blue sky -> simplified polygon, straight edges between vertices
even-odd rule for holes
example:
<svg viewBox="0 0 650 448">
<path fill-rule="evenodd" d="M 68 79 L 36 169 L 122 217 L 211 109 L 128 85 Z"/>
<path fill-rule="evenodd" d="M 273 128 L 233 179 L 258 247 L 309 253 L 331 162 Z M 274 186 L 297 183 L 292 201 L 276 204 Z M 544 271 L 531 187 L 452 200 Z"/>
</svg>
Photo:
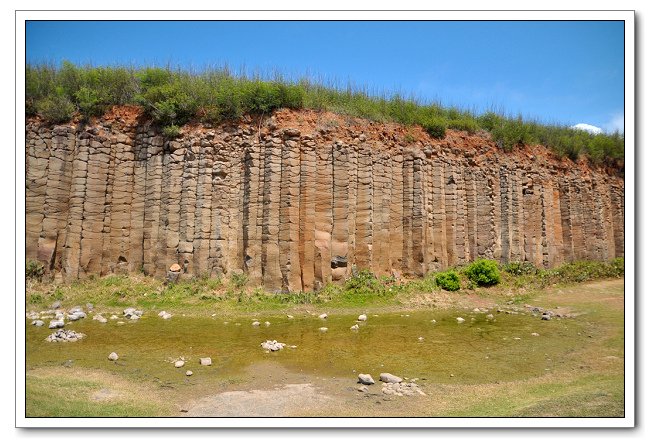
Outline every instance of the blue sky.
<svg viewBox="0 0 650 448">
<path fill-rule="evenodd" d="M 435 22 L 355 22 L 154 22 L 72 22 L 28 22 L 26 34 L 27 63 L 71 61 L 82 64 L 170 65 L 198 69 L 206 66 L 226 64 L 237 71 L 243 69 L 269 73 L 276 71 L 296 78 L 304 75 L 344 84 L 348 82 L 368 88 L 372 92 L 398 92 L 427 101 L 439 101 L 446 105 L 473 109 L 477 112 L 493 109 L 506 114 L 518 114 L 545 122 L 570 125 L 586 123 L 611 131 L 622 128 L 624 101 L 624 22 L 525 21 L 521 22 Z"/>
</svg>

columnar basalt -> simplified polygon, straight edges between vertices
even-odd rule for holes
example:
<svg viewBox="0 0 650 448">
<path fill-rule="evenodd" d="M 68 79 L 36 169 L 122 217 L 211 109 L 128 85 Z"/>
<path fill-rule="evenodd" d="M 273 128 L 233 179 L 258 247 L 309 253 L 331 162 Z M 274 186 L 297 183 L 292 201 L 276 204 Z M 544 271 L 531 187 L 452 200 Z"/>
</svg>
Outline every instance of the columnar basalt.
<svg viewBox="0 0 650 448">
<path fill-rule="evenodd" d="M 545 147 L 527 147 L 508 152 L 498 149 L 488 136 L 449 131 L 445 140 L 434 140 L 420 130 L 309 111 L 279 111 L 270 117 L 211 127 L 186 125 L 181 136 L 169 140 L 139 114 L 122 117 L 118 110 L 90 124 L 47 125 L 35 119 L 26 124 L 26 257 L 44 262 L 48 270 L 70 280 L 93 274 L 141 272 L 163 278 L 170 264 L 178 263 L 187 275 L 227 275 L 246 272 L 250 283 L 275 291 L 312 291 L 327 283 L 344 281 L 354 269 L 369 269 L 379 276 L 395 274 L 416 276 L 483 257 L 504 261 L 529 261 L 545 268 L 580 259 L 607 260 L 624 254 L 624 181 L 620 176 L 566 160 L 558 160 Z"/>
</svg>

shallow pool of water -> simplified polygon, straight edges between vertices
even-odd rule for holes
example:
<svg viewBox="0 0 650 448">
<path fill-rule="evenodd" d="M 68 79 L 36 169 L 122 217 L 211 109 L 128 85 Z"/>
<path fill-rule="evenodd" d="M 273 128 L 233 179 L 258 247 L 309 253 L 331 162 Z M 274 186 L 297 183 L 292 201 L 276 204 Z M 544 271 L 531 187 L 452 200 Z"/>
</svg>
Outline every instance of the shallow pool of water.
<svg viewBox="0 0 650 448">
<path fill-rule="evenodd" d="M 136 380 L 150 380 L 172 385 L 186 382 L 185 372 L 188 368 L 195 372 L 194 381 L 237 379 L 253 363 L 271 360 L 292 371 L 321 376 L 356 378 L 357 373 L 371 373 L 377 381 L 380 372 L 389 372 L 404 377 L 425 379 L 430 382 L 457 382 L 477 384 L 521 379 L 541 375 L 557 367 L 576 346 L 575 336 L 583 323 L 578 319 L 544 321 L 529 315 L 510 315 L 493 313 L 496 319 L 488 320 L 485 313 L 449 311 L 420 311 L 407 314 L 368 315 L 368 322 L 356 322 L 357 315 L 331 315 L 325 320 L 315 317 L 277 317 L 261 318 L 259 327 L 252 326 L 253 319 L 232 320 L 226 323 L 223 318 L 187 317 L 177 316 L 165 321 L 149 311 L 139 320 L 118 325 L 114 319 L 104 325 L 89 318 L 66 324 L 66 328 L 87 334 L 83 340 L 71 343 L 47 343 L 44 339 L 55 330 L 27 326 L 27 368 L 57 366 L 66 363 L 81 367 L 106 369 Z M 267 354 L 259 344 L 269 339 L 298 346 Z M 212 357 L 213 366 L 205 368 L 199 365 L 199 357 Z M 183 356 L 187 364 L 181 369 L 173 368 L 173 361 Z M 121 357 L 116 363 L 107 360 L 107 356 L 114 351 Z M 356 323 L 361 327 L 356 332 L 349 329 Z M 456 323 L 458 315 L 465 319 L 464 323 Z M 319 331 L 320 327 L 328 327 L 327 333 Z M 263 324 L 267 320 L 272 324 L 268 327 Z"/>
</svg>

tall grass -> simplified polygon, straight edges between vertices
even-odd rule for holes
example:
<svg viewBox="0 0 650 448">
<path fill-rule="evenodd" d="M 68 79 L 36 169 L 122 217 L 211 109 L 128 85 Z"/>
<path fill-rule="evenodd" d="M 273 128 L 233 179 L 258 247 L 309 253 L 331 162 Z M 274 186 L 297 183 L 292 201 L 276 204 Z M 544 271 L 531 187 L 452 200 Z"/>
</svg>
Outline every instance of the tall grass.
<svg viewBox="0 0 650 448">
<path fill-rule="evenodd" d="M 410 126 L 419 125 L 434 138 L 443 139 L 447 128 L 465 131 L 471 134 L 483 130 L 488 131 L 497 145 L 506 152 L 528 144 L 541 144 L 550 148 L 560 157 L 567 157 L 575 161 L 584 154 L 592 164 L 610 166 L 624 170 L 624 136 L 617 133 L 593 135 L 585 131 L 559 125 L 549 125 L 493 112 L 479 114 L 456 108 L 443 107 L 440 103 L 424 103 L 413 98 L 405 98 L 400 95 L 370 94 L 367 88 L 349 85 L 345 87 L 305 79 L 289 80 L 276 73 L 271 79 L 258 75 L 234 74 L 227 68 L 211 68 L 197 73 L 166 67 L 150 67 L 142 68 L 111 66 L 101 67 L 79 66 L 65 61 L 60 67 L 44 64 L 26 66 L 26 114 L 39 115 L 51 123 L 68 122 L 77 112 L 84 119 L 100 115 L 111 105 L 136 104 L 142 106 L 146 113 L 172 137 L 177 135 L 178 127 L 194 119 L 212 123 L 238 119 L 247 114 L 268 114 L 279 108 L 325 110 L 378 121 L 391 121 Z"/>
</svg>

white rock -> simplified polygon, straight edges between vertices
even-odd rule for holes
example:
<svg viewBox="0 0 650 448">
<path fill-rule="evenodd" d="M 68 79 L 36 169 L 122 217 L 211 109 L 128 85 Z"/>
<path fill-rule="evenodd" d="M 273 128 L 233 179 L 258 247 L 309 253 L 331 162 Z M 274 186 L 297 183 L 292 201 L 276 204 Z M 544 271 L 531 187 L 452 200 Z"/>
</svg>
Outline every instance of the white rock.
<svg viewBox="0 0 650 448">
<path fill-rule="evenodd" d="M 360 383 L 366 385 L 371 385 L 376 383 L 370 374 L 359 374 L 358 377 L 358 383 Z"/>
<path fill-rule="evenodd" d="M 67 316 L 68 320 L 72 321 L 76 321 L 80 319 L 80 317 L 76 314 L 70 314 Z"/>
<path fill-rule="evenodd" d="M 534 332 L 530 334 L 532 335 L 530 336 L 540 336 L 538 333 Z"/>
<path fill-rule="evenodd" d="M 182 360 L 179 360 L 175 362 L 174 365 L 177 368 L 183 367 L 185 364 L 186 363 Z"/>
<path fill-rule="evenodd" d="M 113 352 L 109 354 L 108 359 L 112 361 L 114 361 L 118 360 L 119 356 L 114 352 Z"/>
<path fill-rule="evenodd" d="M 93 320 L 95 320 L 101 323 L 107 323 L 107 319 L 102 316 L 101 314 L 98 314 L 93 316 Z"/>
<path fill-rule="evenodd" d="M 163 318 L 161 319 L 167 320 L 171 318 L 172 316 L 170 313 L 166 313 L 161 316 Z"/>
<path fill-rule="evenodd" d="M 479 308 L 474 308 L 473 311 L 475 313 L 479 313 L 481 312 Z"/>
<path fill-rule="evenodd" d="M 494 316 L 492 314 L 488 314 L 486 317 L 486 319 L 490 319 L 488 320 L 494 319 Z"/>
<path fill-rule="evenodd" d="M 118 325 L 123 325 L 126 323 L 123 321 L 119 321 L 115 324 Z"/>
<path fill-rule="evenodd" d="M 322 314 L 318 316 L 320 317 L 318 318 L 323 319 L 325 319 L 329 316 L 325 313 Z"/>
<path fill-rule="evenodd" d="M 434 319 L 433 318 L 430 322 L 435 324 L 436 323 L 438 322 Z"/>
<path fill-rule="evenodd" d="M 268 340 L 266 341 L 261 343 L 262 348 L 268 351 L 275 351 L 282 350 L 285 346 L 287 344 L 281 343 L 275 340 L 271 341 L 272 340 Z M 292 346 L 292 348 L 294 347 L 296 346 Z"/>
<path fill-rule="evenodd" d="M 418 341 L 421 342 L 425 341 L 424 340 L 424 337 L 418 337 Z"/>
<path fill-rule="evenodd" d="M 194 373 L 190 370 L 187 370 L 185 374 L 187 376 L 192 376 L 193 374 Z"/>
<path fill-rule="evenodd" d="M 328 330 L 328 328 L 326 327 L 321 327 L 320 326 L 319 331 L 323 332 L 327 332 Z"/>
<path fill-rule="evenodd" d="M 206 357 L 204 358 L 200 358 L 200 365 L 205 366 L 210 366 L 212 365 L 212 361 L 210 357 Z"/>
<path fill-rule="evenodd" d="M 162 311 L 158 313 L 158 316 L 161 317 L 165 315 L 166 313 L 166 311 Z"/>
<path fill-rule="evenodd" d="M 130 319 L 131 320 L 136 320 L 140 319 L 140 316 L 136 314 L 135 314 L 131 316 Z"/>
<path fill-rule="evenodd" d="M 41 320 L 33 320 L 31 324 L 35 326 L 39 327 L 44 325 L 44 322 Z"/>
<path fill-rule="evenodd" d="M 359 330 L 359 326 L 356 324 L 352 326 L 351 325 L 350 330 L 356 331 L 354 330 Z"/>
<path fill-rule="evenodd" d="M 271 323 L 267 321 L 265 322 L 265 326 L 267 326 L 267 327 L 271 325 Z"/>
<path fill-rule="evenodd" d="M 260 325 L 260 322 L 256 321 L 254 321 L 253 323 L 252 321 L 252 326 L 255 326 L 256 327 Z"/>
<path fill-rule="evenodd" d="M 112 320 L 119 319 L 119 317 L 115 315 L 111 315 L 110 318 Z"/>
<path fill-rule="evenodd" d="M 360 314 L 362 315 L 359 315 L 357 320 L 360 321 L 367 321 L 367 316 L 364 314 Z"/>
<path fill-rule="evenodd" d="M 389 373 L 381 373 L 380 376 L 380 381 L 384 382 L 385 383 L 394 383 L 392 384 L 400 383 L 404 380 L 403 379 L 397 376 L 393 375 Z"/>
<path fill-rule="evenodd" d="M 461 317 L 457 317 L 456 319 L 458 323 L 461 323 L 466 322 L 464 321 L 466 320 Z"/>
<path fill-rule="evenodd" d="M 60 320 L 52 320 L 50 323 L 48 328 L 52 329 L 57 328 L 63 328 L 65 324 L 64 321 Z"/>
<path fill-rule="evenodd" d="M 292 315 L 287 315 L 287 318 L 290 319 L 294 319 L 294 316 Z"/>
</svg>

